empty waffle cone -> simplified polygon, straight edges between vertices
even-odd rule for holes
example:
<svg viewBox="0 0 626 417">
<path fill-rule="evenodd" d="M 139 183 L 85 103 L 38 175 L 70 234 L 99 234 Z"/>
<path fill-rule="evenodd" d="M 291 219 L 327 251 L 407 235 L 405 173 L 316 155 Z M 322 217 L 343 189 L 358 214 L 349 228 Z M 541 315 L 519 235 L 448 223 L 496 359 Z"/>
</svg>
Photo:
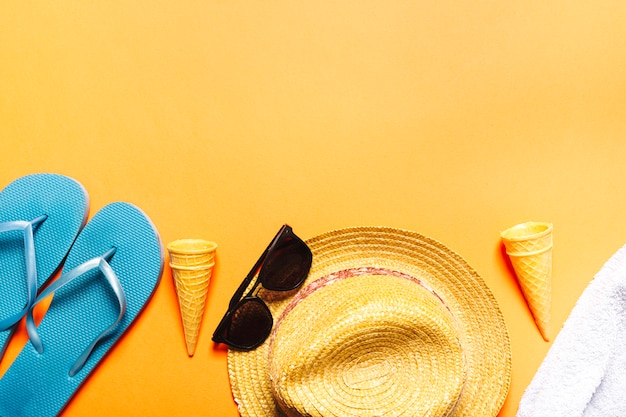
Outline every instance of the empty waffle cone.
<svg viewBox="0 0 626 417">
<path fill-rule="evenodd" d="M 170 263 L 175 265 L 178 267 L 191 267 L 206 266 L 214 262 L 215 252 L 217 248 L 217 244 L 211 241 L 200 239 L 181 239 L 169 243 L 167 247 L 170 255 Z"/>
<path fill-rule="evenodd" d="M 214 257 L 217 244 L 209 241 L 197 239 L 185 239 L 172 242 L 167 246 L 170 253 L 170 264 L 175 282 L 187 350 L 190 357 L 194 355 L 198 339 L 200 327 L 204 313 L 211 274 L 215 264 Z"/>
<path fill-rule="evenodd" d="M 552 224 L 540 222 L 527 222 L 512 227 L 502 232 L 501 236 L 524 296 L 533 316 L 537 326 L 544 340 L 549 341 L 551 314 L 551 284 L 552 262 Z"/>
</svg>

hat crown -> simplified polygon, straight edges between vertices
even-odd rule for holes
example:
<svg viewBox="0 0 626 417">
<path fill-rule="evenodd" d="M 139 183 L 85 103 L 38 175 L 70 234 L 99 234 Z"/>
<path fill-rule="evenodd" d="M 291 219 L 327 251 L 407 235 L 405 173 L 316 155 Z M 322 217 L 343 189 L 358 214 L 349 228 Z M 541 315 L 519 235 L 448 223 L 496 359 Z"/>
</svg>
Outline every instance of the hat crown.
<svg viewBox="0 0 626 417">
<path fill-rule="evenodd" d="M 465 379 L 465 358 L 457 326 L 452 315 L 437 295 L 413 278 L 381 269 L 340 271 L 321 279 L 311 288 L 304 289 L 287 307 L 277 322 L 270 344 L 270 377 L 277 402 L 286 414 L 292 416 L 321 416 L 331 415 L 354 416 L 405 415 L 409 410 L 415 415 L 448 416 L 460 398 Z"/>
<path fill-rule="evenodd" d="M 388 359 L 378 357 L 369 359 L 359 359 L 352 365 L 347 368 L 343 377 L 343 381 L 347 387 L 355 389 L 363 389 L 380 386 L 391 377 L 393 372 L 398 371 Z"/>
<path fill-rule="evenodd" d="M 458 254 L 438 241 L 411 231 L 384 227 L 356 227 L 331 231 L 305 241 L 313 253 L 313 263 L 305 284 L 297 293 L 282 294 L 260 291 L 260 295 L 268 305 L 275 320 L 275 333 L 263 345 L 252 351 L 228 350 L 228 365 L 232 391 L 240 413 L 244 417 L 262 416 L 275 417 L 306 415 L 362 416 L 395 415 L 392 403 L 398 393 L 403 394 L 406 405 L 397 406 L 408 415 L 419 415 L 419 410 L 428 409 L 422 415 L 431 417 L 496 416 L 505 402 L 511 379 L 511 350 L 506 323 L 494 296 L 478 273 Z M 290 317 L 287 306 L 295 311 L 293 299 L 319 286 L 318 282 L 336 274 L 346 275 L 345 271 L 365 275 L 384 275 L 389 278 L 407 276 L 419 281 L 421 285 L 412 285 L 428 292 L 424 298 L 449 311 L 457 328 L 464 358 L 464 374 L 450 382 L 450 386 L 463 386 L 460 398 L 452 391 L 449 400 L 439 401 L 453 407 L 449 413 L 446 406 L 431 409 L 425 403 L 428 399 L 428 389 L 438 384 L 418 380 L 420 376 L 436 374 L 450 375 L 443 365 L 428 361 L 428 343 L 404 351 L 399 349 L 407 343 L 393 343 L 397 350 L 389 349 L 374 359 L 372 355 L 364 355 L 362 346 L 354 343 L 336 351 L 336 355 L 325 356 L 345 365 L 336 369 L 329 365 L 305 369 L 304 375 L 310 375 L 309 382 L 302 378 L 299 384 L 276 378 L 289 376 L 288 368 L 293 365 L 295 375 L 296 361 L 302 350 L 311 351 L 311 341 L 301 337 L 302 343 L 279 343 L 280 334 L 289 335 L 285 328 L 287 321 L 281 322 L 279 317 Z M 355 414 L 354 407 L 330 412 L 337 402 L 348 403 L 339 387 L 367 398 L 368 389 L 348 389 L 369 380 L 360 376 L 359 371 L 368 369 L 374 373 L 367 384 L 380 390 L 387 388 L 386 381 L 393 381 L 392 375 L 413 375 L 415 380 L 408 378 L 394 385 L 398 389 L 389 391 L 387 408 L 364 408 Z M 304 314 L 295 327 L 300 330 L 318 325 L 332 327 L 337 320 L 337 314 L 323 315 L 330 306 L 318 305 L 314 315 Z M 333 396 L 321 402 L 306 388 L 323 379 L 320 374 L 325 368 L 334 379 L 326 387 L 333 390 Z M 416 372 L 391 358 L 418 358 L 425 364 L 432 363 L 431 368 Z M 368 283 L 363 296 L 383 291 L 386 286 L 377 291 Z M 387 373 L 387 366 L 375 360 L 384 358 L 395 371 Z M 453 349 L 443 357 L 459 358 Z M 284 349 L 279 353 L 279 347 L 292 346 L 291 353 Z M 442 394 L 435 390 L 433 398 L 440 398 Z M 440 358 L 438 350 L 434 350 L 436 361 Z M 297 387 L 290 391 L 283 388 L 290 386 Z M 324 343 L 317 343 L 318 351 Z M 414 324 L 421 320 L 409 319 Z M 332 346 L 339 345 L 335 338 Z M 288 391 L 296 394 L 287 397 Z M 417 392 L 419 400 L 412 397 Z M 396 290 L 394 305 L 398 299 Z"/>
</svg>

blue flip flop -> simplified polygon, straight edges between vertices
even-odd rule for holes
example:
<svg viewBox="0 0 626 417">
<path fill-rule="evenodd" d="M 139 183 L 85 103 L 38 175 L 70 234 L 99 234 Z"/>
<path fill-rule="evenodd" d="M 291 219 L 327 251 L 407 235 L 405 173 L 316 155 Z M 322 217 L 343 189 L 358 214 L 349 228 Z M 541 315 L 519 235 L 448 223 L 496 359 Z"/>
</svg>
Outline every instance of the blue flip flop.
<svg viewBox="0 0 626 417">
<path fill-rule="evenodd" d="M 18 323 L 25 315 L 35 298 L 38 289 L 48 281 L 59 268 L 79 232 L 86 222 L 89 206 L 88 195 L 82 185 L 72 178 L 56 174 L 43 173 L 25 176 L 13 181 L 0 192 L 0 359 L 7 346 L 7 341 Z"/>
<path fill-rule="evenodd" d="M 67 257 L 61 276 L 47 287 L 37 298 L 36 303 L 53 293 L 54 297 L 38 328 L 33 325 L 32 312 L 27 316 L 27 328 L 31 343 L 27 344 L 0 380 L 0 417 L 28 416 L 33 417 L 57 416 L 92 371 L 138 316 L 152 296 L 159 282 L 163 269 L 163 249 L 157 230 L 147 216 L 135 206 L 127 203 L 112 203 L 99 211 L 81 231 Z"/>
</svg>

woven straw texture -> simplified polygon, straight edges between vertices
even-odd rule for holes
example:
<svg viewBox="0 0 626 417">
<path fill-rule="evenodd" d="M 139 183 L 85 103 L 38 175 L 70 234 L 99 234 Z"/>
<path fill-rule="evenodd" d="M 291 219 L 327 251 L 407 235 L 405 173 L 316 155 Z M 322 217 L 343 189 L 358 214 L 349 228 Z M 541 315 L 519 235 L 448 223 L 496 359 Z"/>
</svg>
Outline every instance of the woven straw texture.
<svg viewBox="0 0 626 417">
<path fill-rule="evenodd" d="M 552 224 L 537 222 L 526 222 L 512 227 L 502 232 L 501 236 L 512 265 L 525 298 L 533 316 L 536 324 L 543 338 L 548 342 L 551 330 L 551 286 L 552 264 L 552 232 L 553 228 Z"/>
<path fill-rule="evenodd" d="M 510 343 L 505 322 L 494 297 L 478 274 L 458 255 L 438 242 L 413 232 L 395 229 L 374 227 L 345 229 L 326 233 L 307 241 L 313 253 L 313 266 L 302 290 L 283 293 L 261 290 L 260 296 L 266 301 L 277 323 L 271 337 L 257 349 L 249 352 L 229 350 L 228 365 L 233 395 L 242 416 L 277 416 L 292 415 L 349 416 L 353 415 L 496 416 L 507 396 L 511 375 Z M 361 304 L 371 305 L 376 299 L 388 301 L 380 303 L 379 317 L 373 307 L 359 324 L 368 327 L 376 320 L 396 313 L 390 331 L 356 337 L 361 328 L 353 321 L 359 314 L 341 318 L 341 303 L 349 303 L 354 296 L 362 297 Z M 335 336 L 334 343 L 345 347 L 335 352 L 326 351 L 319 340 L 300 341 L 300 355 L 295 355 L 296 344 L 289 341 L 291 332 L 295 340 L 299 337 L 296 321 L 300 328 L 333 327 L 329 334 L 339 334 L 352 324 L 350 343 Z M 347 273 L 351 270 L 349 280 L 362 280 L 362 284 L 345 293 L 335 283 L 304 298 L 316 286 L 309 284 Z M 387 408 L 377 410 L 374 402 L 362 405 L 358 392 L 381 389 L 377 396 L 371 391 L 367 396 L 377 401 L 383 397 L 404 413 L 394 414 Z M 384 283 L 406 277 L 412 291 L 402 295 L 385 292 Z M 327 291 L 341 292 L 330 297 L 338 304 L 320 306 L 315 301 Z M 308 354 L 327 355 L 328 360 L 316 365 Z M 303 298 L 283 317 L 283 313 L 294 297 Z M 387 348 L 384 362 L 381 352 L 393 339 L 395 348 Z M 303 372 L 297 371 L 298 364 L 306 364 L 311 367 Z M 437 321 L 428 321 L 428 315 L 438 311 Z M 422 323 L 421 328 L 405 325 L 411 321 Z M 408 337 L 413 332 L 422 332 L 422 337 Z M 392 300 L 398 303 L 398 308 L 389 310 Z M 412 310 L 405 302 L 414 299 Z M 295 379 L 290 382 L 280 381 L 282 377 Z M 359 278 L 355 271 L 365 271 Z M 299 375 L 306 379 L 297 383 Z"/>
<path fill-rule="evenodd" d="M 305 415 L 316 416 L 333 415 L 362 417 L 415 415 L 448 416 L 460 398 L 465 378 L 465 358 L 454 318 L 437 297 L 414 280 L 386 275 L 384 270 L 370 272 L 365 269 L 365 275 L 357 275 L 363 270 L 356 270 L 337 278 L 331 275 L 330 284 L 321 285 L 305 297 L 296 296 L 286 309 L 289 313 L 276 323 L 276 330 L 270 345 L 270 372 L 275 398 L 288 415 Z"/>
</svg>

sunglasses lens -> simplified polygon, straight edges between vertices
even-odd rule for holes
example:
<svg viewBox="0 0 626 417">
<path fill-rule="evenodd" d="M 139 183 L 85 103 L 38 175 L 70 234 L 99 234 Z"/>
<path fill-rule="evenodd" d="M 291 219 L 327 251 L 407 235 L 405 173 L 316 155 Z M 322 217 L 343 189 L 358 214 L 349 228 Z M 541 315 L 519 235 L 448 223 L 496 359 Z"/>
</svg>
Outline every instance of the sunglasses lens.
<svg viewBox="0 0 626 417">
<path fill-rule="evenodd" d="M 278 291 L 285 291 L 294 289 L 303 283 L 307 276 L 311 266 L 312 260 L 312 255 L 310 250 L 306 244 L 300 240 L 290 236 L 282 241 L 272 252 L 266 260 L 259 275 L 259 279 L 267 289 Z"/>
<path fill-rule="evenodd" d="M 230 326 L 228 329 L 226 339 L 232 346 L 244 349 L 250 349 L 259 345 L 269 336 L 273 323 L 271 313 L 267 307 L 260 299 L 255 298 L 243 299 L 232 314 Z"/>
</svg>

